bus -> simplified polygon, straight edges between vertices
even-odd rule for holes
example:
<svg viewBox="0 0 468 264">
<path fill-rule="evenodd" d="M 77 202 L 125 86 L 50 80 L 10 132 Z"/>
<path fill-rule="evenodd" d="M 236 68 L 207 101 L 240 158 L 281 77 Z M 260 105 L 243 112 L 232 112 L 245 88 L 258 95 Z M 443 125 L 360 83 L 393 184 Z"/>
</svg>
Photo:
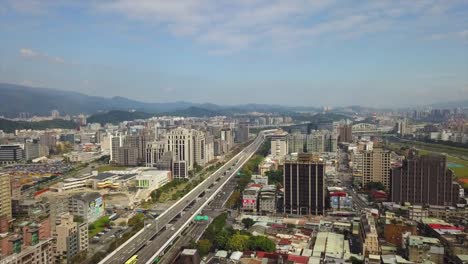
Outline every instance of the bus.
<svg viewBox="0 0 468 264">
<path fill-rule="evenodd" d="M 133 256 L 124 263 L 126 264 L 136 264 L 138 259 L 137 255 L 135 255 Z"/>
</svg>

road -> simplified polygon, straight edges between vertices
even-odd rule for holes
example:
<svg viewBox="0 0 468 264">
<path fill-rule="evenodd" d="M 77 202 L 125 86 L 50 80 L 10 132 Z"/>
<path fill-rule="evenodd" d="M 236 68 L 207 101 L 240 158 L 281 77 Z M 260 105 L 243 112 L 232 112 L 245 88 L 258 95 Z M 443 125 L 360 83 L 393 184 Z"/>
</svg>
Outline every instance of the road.
<svg viewBox="0 0 468 264">
<path fill-rule="evenodd" d="M 203 210 L 201 214 L 209 216 L 209 221 L 205 221 L 195 222 L 190 225 L 185 231 L 182 235 L 184 239 L 177 239 L 174 243 L 161 259 L 159 264 L 168 264 L 175 263 L 174 261 L 178 258 L 183 248 L 189 246 L 191 240 L 195 242 L 199 240 L 214 218 L 225 212 L 224 206 L 232 193 L 235 189 L 237 185 L 237 179 L 231 179 L 222 189 L 220 193 L 216 195 L 216 199 L 212 200 L 207 207 Z"/>
<path fill-rule="evenodd" d="M 255 152 L 264 140 L 264 134 L 262 131 L 257 138 L 247 147 L 230 160 L 191 191 L 178 201 L 130 239 L 98 263 L 103 264 L 125 263 L 128 259 L 134 255 L 138 254 L 138 263 L 145 263 L 151 260 L 158 251 L 164 250 L 170 240 L 173 239 L 174 233 L 180 232 L 182 227 L 186 227 L 195 213 L 203 208 L 210 197 L 224 186 L 228 179 L 232 177 L 235 173 Z"/>
<path fill-rule="evenodd" d="M 338 152 L 339 172 L 340 179 L 342 182 L 342 186 L 346 187 L 348 193 L 353 199 L 353 201 L 356 211 L 359 212 L 368 206 L 358 195 L 354 190 L 352 186 L 352 181 L 353 181 L 351 173 L 348 165 L 349 161 L 349 155 L 344 151 L 340 149 Z"/>
</svg>

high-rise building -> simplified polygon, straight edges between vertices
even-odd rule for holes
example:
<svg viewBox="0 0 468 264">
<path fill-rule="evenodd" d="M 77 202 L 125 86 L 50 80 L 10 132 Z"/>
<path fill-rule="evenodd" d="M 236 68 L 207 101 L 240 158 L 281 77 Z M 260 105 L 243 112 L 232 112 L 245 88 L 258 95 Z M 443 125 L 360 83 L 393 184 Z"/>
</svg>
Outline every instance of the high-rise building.
<svg viewBox="0 0 468 264">
<path fill-rule="evenodd" d="M 12 208 L 11 189 L 11 185 L 10 176 L 7 174 L 0 174 L 0 217 L 5 216 L 9 219 L 13 218 L 12 217 Z"/>
<path fill-rule="evenodd" d="M 362 151 L 362 182 L 364 186 L 371 182 L 381 182 L 388 190 L 390 186 L 390 151 L 379 148 L 375 148 L 370 151 Z"/>
<path fill-rule="evenodd" d="M 305 134 L 297 133 L 291 133 L 293 134 L 289 134 L 287 138 L 288 142 L 288 153 L 300 153 L 304 152 L 304 148 L 306 143 L 306 136 Z"/>
<path fill-rule="evenodd" d="M 338 149 L 338 135 L 335 133 L 327 133 L 325 137 L 324 148 L 324 152 L 336 152 Z"/>
<path fill-rule="evenodd" d="M 363 177 L 364 165 L 363 166 L 364 160 L 364 155 L 363 151 L 358 151 L 356 152 L 352 152 L 351 154 L 352 168 L 352 174 L 354 183 L 357 184 L 362 185 L 363 181 Z"/>
<path fill-rule="evenodd" d="M 156 164 L 161 160 L 163 156 L 166 152 L 166 144 L 165 140 L 158 140 L 160 141 L 155 141 L 148 143 L 147 142 L 146 151 L 146 166 L 149 167 L 156 167 Z"/>
<path fill-rule="evenodd" d="M 167 140 L 166 150 L 171 152 L 173 156 L 173 165 L 175 169 L 173 172 L 174 178 L 184 178 L 188 177 L 188 171 L 193 170 L 194 160 L 193 137 L 193 130 L 179 127 L 170 131 L 166 136 Z"/>
<path fill-rule="evenodd" d="M 284 166 L 284 175 L 283 179 L 284 193 L 284 199 L 283 204 L 284 212 L 289 214 L 308 215 L 323 215 L 325 207 L 324 163 L 317 158 L 312 156 L 311 154 L 304 153 L 292 156 L 292 154 L 286 158 Z"/>
<path fill-rule="evenodd" d="M 441 155 L 425 155 L 419 156 L 415 153 L 411 153 L 402 163 L 402 167 L 393 169 L 391 175 L 391 201 L 398 203 L 402 203 L 407 202 L 418 205 L 433 205 L 450 206 L 454 205 L 458 202 L 460 186 L 454 182 L 453 176 L 453 172 L 446 167 L 446 157 Z"/>
<path fill-rule="evenodd" d="M 352 134 L 352 126 L 347 124 L 343 124 L 345 125 L 340 125 L 337 130 L 338 130 L 338 142 L 351 142 L 353 141 Z"/>
<path fill-rule="evenodd" d="M 138 148 L 132 147 L 125 145 L 123 146 L 118 148 L 118 155 L 117 160 L 115 160 L 116 163 L 123 166 L 137 166 L 139 162 L 138 161 L 138 157 L 139 151 L 138 153 Z"/>
<path fill-rule="evenodd" d="M 309 153 L 336 152 L 337 150 L 337 134 L 333 133 L 329 132 L 331 131 L 323 130 L 325 131 L 312 131 L 311 134 L 307 135 L 306 142 L 306 151 Z"/>
<path fill-rule="evenodd" d="M 206 155 L 206 142 L 205 133 L 201 131 L 195 130 L 193 132 L 193 143 L 194 159 L 194 163 L 195 163 L 200 166 L 205 166 L 205 165 L 208 161 Z"/>
<path fill-rule="evenodd" d="M 236 135 L 236 142 L 241 143 L 248 141 L 249 137 L 249 125 L 247 124 L 240 124 L 237 130 Z"/>
<path fill-rule="evenodd" d="M 221 141 L 222 141 L 226 142 L 227 150 L 225 151 L 229 151 L 234 145 L 234 141 L 233 130 L 230 128 L 222 128 L 220 132 L 220 137 Z"/>
<path fill-rule="evenodd" d="M 146 150 L 146 136 L 144 135 L 128 135 L 124 137 L 123 142 L 123 147 L 125 147 L 131 149 L 132 154 L 134 152 L 133 149 L 136 149 L 137 157 L 136 155 L 137 161 L 137 163 L 146 161 L 145 160 Z"/>
<path fill-rule="evenodd" d="M 54 149 L 56 146 L 57 140 L 57 136 L 53 133 L 49 132 L 43 133 L 45 134 L 40 135 L 39 140 L 40 144 L 46 146 L 50 149 Z"/>
<path fill-rule="evenodd" d="M 307 135 L 306 150 L 309 153 L 319 153 L 324 152 L 324 134 L 319 131 L 313 131 L 312 133 Z"/>
<path fill-rule="evenodd" d="M 283 131 L 279 131 L 277 132 L 271 136 L 271 154 L 273 158 L 277 160 L 282 164 L 286 155 L 288 154 L 288 150 L 289 150 L 287 137 L 288 133 Z"/>
<path fill-rule="evenodd" d="M 123 137 L 119 135 L 111 135 L 109 139 L 110 141 L 110 161 L 117 162 L 118 156 L 118 151 L 121 146 L 122 148 L 123 142 Z"/>
</svg>

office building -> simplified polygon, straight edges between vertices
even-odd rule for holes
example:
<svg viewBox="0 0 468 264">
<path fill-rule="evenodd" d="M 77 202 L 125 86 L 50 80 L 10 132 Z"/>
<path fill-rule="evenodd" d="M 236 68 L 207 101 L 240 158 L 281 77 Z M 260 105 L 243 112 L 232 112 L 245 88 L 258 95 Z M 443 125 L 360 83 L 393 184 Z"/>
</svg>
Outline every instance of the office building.
<svg viewBox="0 0 468 264">
<path fill-rule="evenodd" d="M 346 142 L 348 143 L 353 142 L 352 133 L 352 126 L 347 124 L 343 124 L 343 125 L 338 126 L 337 130 L 338 132 L 338 141 L 339 143 Z"/>
<path fill-rule="evenodd" d="M 305 154 L 291 155 L 287 157 L 284 166 L 284 176 L 283 180 L 284 192 L 284 205 L 283 203 L 284 212 L 289 214 L 308 215 L 321 215 L 324 213 L 325 203 L 324 169 L 325 166 L 323 162 L 309 154 Z"/>
<path fill-rule="evenodd" d="M 188 178 L 188 171 L 192 170 L 195 161 L 194 157 L 193 140 L 193 130 L 179 127 L 174 129 L 167 133 L 166 137 L 167 139 L 166 151 L 170 151 L 173 156 L 173 172 L 174 178 Z"/>
<path fill-rule="evenodd" d="M 13 164 L 24 160 L 24 152 L 23 148 L 19 145 L 0 145 L 0 164 L 5 164 L 3 165 L 9 164 Z"/>
<path fill-rule="evenodd" d="M 446 167 L 446 157 L 441 155 L 424 155 L 420 156 L 413 152 L 402 162 L 402 167 L 393 169 L 391 179 L 391 199 L 393 202 L 400 203 L 408 202 L 412 204 L 423 205 L 442 205 L 440 206 L 455 205 L 458 201 L 460 188 L 458 184 L 454 183 L 453 172 Z"/>
<path fill-rule="evenodd" d="M 12 217 L 12 207 L 11 186 L 10 175 L 6 174 L 1 174 L 0 172 L 0 217 L 5 216 L 9 219 L 13 218 Z"/>
</svg>

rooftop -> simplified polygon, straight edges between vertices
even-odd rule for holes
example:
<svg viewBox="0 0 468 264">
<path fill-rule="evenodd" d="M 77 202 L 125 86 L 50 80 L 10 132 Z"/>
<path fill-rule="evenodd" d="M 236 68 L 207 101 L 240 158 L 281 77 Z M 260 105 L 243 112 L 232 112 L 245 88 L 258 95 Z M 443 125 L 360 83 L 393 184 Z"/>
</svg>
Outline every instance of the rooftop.
<svg viewBox="0 0 468 264">
<path fill-rule="evenodd" d="M 409 241 L 409 245 L 412 246 L 417 246 L 427 244 L 436 245 L 440 245 L 440 243 L 439 239 L 430 237 L 418 236 L 412 235 L 408 237 Z"/>
</svg>

